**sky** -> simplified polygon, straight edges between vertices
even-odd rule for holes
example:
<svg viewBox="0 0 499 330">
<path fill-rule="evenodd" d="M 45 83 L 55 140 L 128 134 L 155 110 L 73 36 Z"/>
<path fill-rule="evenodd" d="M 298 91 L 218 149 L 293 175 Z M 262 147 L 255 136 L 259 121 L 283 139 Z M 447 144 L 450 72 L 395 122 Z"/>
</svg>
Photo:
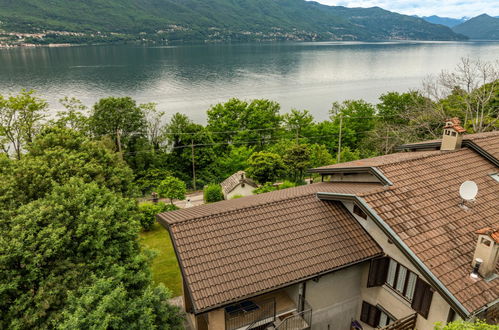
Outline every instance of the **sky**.
<svg viewBox="0 0 499 330">
<path fill-rule="evenodd" d="M 318 2 L 329 5 L 337 5 L 349 7 L 372 7 L 377 6 L 387 10 L 409 15 L 427 16 L 436 15 L 444 17 L 449 17 L 460 18 L 464 16 L 471 17 L 486 13 L 492 16 L 499 16 L 499 0 L 367 0 L 363 1 L 359 0 L 314 0 Z"/>
</svg>

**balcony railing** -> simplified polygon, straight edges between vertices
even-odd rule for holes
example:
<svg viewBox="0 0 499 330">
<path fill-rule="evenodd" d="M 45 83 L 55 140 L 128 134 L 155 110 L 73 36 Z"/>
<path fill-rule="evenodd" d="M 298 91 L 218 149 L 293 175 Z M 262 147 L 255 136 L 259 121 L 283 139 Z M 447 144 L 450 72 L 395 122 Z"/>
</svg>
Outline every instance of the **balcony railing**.
<svg viewBox="0 0 499 330">
<path fill-rule="evenodd" d="M 303 330 L 311 328 L 312 316 L 312 310 L 308 309 L 296 314 L 290 316 L 284 319 L 281 323 L 277 325 L 276 330 Z"/>
<path fill-rule="evenodd" d="M 228 330 L 245 329 L 261 327 L 267 324 L 273 323 L 275 321 L 276 311 L 276 303 L 274 298 L 273 298 L 260 302 L 257 304 L 247 301 L 230 307 L 225 310 L 225 329 Z"/>
<path fill-rule="evenodd" d="M 416 322 L 417 318 L 417 314 L 415 313 L 413 314 L 408 316 L 400 319 L 380 329 L 383 330 L 410 330 L 415 329 Z"/>
</svg>

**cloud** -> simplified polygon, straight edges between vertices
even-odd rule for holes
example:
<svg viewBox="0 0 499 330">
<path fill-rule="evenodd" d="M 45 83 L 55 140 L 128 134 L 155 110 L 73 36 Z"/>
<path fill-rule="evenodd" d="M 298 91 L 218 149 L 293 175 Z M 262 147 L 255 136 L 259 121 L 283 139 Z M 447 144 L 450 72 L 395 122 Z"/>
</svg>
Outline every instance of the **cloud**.
<svg viewBox="0 0 499 330">
<path fill-rule="evenodd" d="M 495 0 L 367 0 L 363 1 L 359 0 L 314 0 L 318 2 L 329 5 L 336 5 L 350 7 L 377 7 L 404 14 L 410 15 L 427 16 L 436 15 L 446 17 L 454 17 L 459 18 L 464 16 L 471 17 L 486 13 L 492 16 L 499 16 L 499 1 Z"/>
</svg>

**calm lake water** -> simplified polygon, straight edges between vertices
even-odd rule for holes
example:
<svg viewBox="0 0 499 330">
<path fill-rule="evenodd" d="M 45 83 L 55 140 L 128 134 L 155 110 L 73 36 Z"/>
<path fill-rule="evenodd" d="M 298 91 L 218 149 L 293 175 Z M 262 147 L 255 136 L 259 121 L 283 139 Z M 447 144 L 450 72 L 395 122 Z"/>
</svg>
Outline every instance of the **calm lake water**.
<svg viewBox="0 0 499 330">
<path fill-rule="evenodd" d="M 34 89 L 51 104 L 53 109 L 60 109 L 57 100 L 64 96 L 75 96 L 89 106 L 100 98 L 108 96 L 131 96 L 141 103 L 154 102 L 169 115 L 178 112 L 186 113 L 196 121 L 204 123 L 206 110 L 213 104 L 235 97 L 246 99 L 267 98 L 280 102 L 284 113 L 292 108 L 309 109 L 317 119 L 325 119 L 333 101 L 362 98 L 375 103 L 380 94 L 389 91 L 405 91 L 420 87 L 423 79 L 430 74 L 437 74 L 441 69 L 453 69 L 461 57 L 480 58 L 487 61 L 499 59 L 499 42 L 388 42 L 382 43 L 322 42 L 318 43 L 282 43 L 149 47 L 122 45 L 118 46 L 88 46 L 64 48 L 38 48 L 0 49 L 0 94 L 16 93 L 23 88 Z"/>
</svg>

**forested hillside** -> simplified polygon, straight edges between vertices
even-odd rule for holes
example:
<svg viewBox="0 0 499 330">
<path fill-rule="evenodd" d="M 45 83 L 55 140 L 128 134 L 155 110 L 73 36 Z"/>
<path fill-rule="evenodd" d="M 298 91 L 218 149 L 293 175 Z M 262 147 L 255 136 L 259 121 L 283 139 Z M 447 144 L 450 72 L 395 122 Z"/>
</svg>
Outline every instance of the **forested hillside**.
<svg viewBox="0 0 499 330">
<path fill-rule="evenodd" d="M 482 14 L 454 27 L 453 30 L 458 33 L 465 35 L 471 39 L 486 40 L 499 40 L 499 18 L 493 17 L 486 14 Z"/>
<path fill-rule="evenodd" d="M 77 1 L 53 0 L 49 2 L 41 0 L 0 0 L 0 14 L 1 28 L 7 31 L 26 32 L 42 32 L 47 30 L 95 33 L 104 33 L 139 34 L 171 40 L 299 40 L 383 40 L 392 39 L 449 40 L 460 40 L 466 38 L 455 33 L 447 27 L 431 24 L 419 18 L 394 13 L 378 8 L 358 8 L 332 7 L 302 0 L 148 0 L 99 0 Z"/>
</svg>

